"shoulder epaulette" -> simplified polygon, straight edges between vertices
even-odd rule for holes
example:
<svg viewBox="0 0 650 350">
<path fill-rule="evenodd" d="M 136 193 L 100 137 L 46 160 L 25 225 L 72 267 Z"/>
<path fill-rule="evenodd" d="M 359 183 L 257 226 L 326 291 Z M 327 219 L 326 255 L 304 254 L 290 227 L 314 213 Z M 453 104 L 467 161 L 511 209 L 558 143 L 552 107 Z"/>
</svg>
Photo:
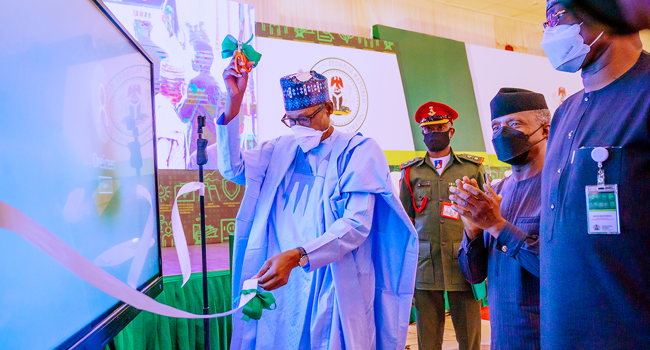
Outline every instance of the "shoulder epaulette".
<svg viewBox="0 0 650 350">
<path fill-rule="evenodd" d="M 459 158 L 466 160 L 470 160 L 469 161 L 480 165 L 483 163 L 484 159 L 483 157 L 480 157 L 468 154 L 461 154 L 460 153 Z"/>
<path fill-rule="evenodd" d="M 413 159 L 401 164 L 400 166 L 400 170 L 404 170 L 403 169 L 411 166 L 423 160 L 425 158 L 421 157 L 417 157 Z"/>
</svg>

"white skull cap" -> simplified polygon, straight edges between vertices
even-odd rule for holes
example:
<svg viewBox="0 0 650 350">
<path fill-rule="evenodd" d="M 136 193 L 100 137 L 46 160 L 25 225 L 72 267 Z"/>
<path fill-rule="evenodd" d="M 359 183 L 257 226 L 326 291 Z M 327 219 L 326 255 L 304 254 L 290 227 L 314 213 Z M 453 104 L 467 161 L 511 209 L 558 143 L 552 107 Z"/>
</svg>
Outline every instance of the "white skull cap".
<svg viewBox="0 0 650 350">
<path fill-rule="evenodd" d="M 297 79 L 301 82 L 305 82 L 311 79 L 312 77 L 311 73 L 309 71 L 305 72 L 301 69 L 300 70 L 299 68 L 298 73 L 295 74 L 296 79 Z"/>
</svg>

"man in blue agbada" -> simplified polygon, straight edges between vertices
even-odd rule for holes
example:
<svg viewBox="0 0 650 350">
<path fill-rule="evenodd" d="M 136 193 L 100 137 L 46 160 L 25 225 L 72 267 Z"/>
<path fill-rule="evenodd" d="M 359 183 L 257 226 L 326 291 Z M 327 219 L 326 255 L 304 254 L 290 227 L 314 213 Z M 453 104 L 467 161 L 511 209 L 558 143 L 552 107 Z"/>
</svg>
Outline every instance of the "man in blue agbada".
<svg viewBox="0 0 650 350">
<path fill-rule="evenodd" d="M 247 187 L 237 219 L 234 247 L 233 278 L 233 296 L 237 297 L 245 279 L 257 277 L 262 288 L 273 292 L 278 309 L 267 313 L 258 321 L 245 322 L 234 316 L 231 349 L 405 349 L 417 260 L 417 235 L 390 184 L 387 161 L 376 141 L 358 134 L 341 133 L 329 125 L 333 110 L 326 77 L 312 71 L 281 78 L 286 114 L 281 121 L 293 130 L 294 136 L 283 136 L 263 143 L 253 150 L 243 151 L 239 148 L 239 111 L 248 80 L 247 72 L 237 73 L 232 61 L 223 74 L 227 89 L 225 113 L 217 120 L 219 170 L 225 178 Z"/>
</svg>

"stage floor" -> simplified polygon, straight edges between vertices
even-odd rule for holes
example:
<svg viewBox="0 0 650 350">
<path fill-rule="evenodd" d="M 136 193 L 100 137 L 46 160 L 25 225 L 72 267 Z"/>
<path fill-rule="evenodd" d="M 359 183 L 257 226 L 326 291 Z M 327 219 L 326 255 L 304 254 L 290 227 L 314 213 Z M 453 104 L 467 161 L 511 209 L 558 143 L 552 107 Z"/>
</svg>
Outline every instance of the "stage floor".
<svg viewBox="0 0 650 350">
<path fill-rule="evenodd" d="M 445 322 L 445 328 L 443 338 L 442 350 L 459 350 L 459 345 L 456 339 L 451 316 L 447 316 Z M 480 350 L 489 350 L 490 346 L 491 332 L 489 320 L 481 320 L 481 339 Z M 418 349 L 417 332 L 415 324 L 411 324 L 409 328 L 405 350 L 414 350 Z"/>
<path fill-rule="evenodd" d="M 216 244 L 206 244 L 207 262 L 207 271 L 229 270 L 230 266 L 229 257 L 229 243 L 220 243 Z M 175 247 L 161 248 L 162 256 L 162 264 L 163 276 L 180 275 L 181 269 Z M 192 273 L 202 272 L 202 263 L 201 259 L 202 255 L 201 249 L 201 245 L 192 245 L 188 247 Z"/>
</svg>

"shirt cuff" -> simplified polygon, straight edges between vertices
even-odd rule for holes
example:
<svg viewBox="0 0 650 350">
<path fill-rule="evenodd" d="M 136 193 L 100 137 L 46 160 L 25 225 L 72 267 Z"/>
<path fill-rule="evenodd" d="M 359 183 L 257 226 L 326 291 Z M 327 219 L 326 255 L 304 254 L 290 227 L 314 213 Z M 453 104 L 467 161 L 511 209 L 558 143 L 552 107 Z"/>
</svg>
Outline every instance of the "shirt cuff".
<svg viewBox="0 0 650 350">
<path fill-rule="evenodd" d="M 332 236 L 326 233 L 304 244 L 303 248 L 307 254 L 308 260 L 308 264 L 302 268 L 307 272 L 310 272 L 319 268 L 323 266 L 327 265 L 328 257 L 328 253 L 319 249 L 328 243 L 332 240 Z M 314 265 L 314 269 L 310 268 Z"/>
<path fill-rule="evenodd" d="M 215 124 L 218 126 L 229 126 L 232 124 L 234 124 L 232 122 L 236 120 L 238 121 L 240 116 L 239 114 L 232 119 L 228 124 L 224 124 L 225 114 L 226 113 L 221 113 L 215 120 Z M 235 124 L 238 126 L 239 123 L 234 123 Z"/>
<path fill-rule="evenodd" d="M 240 124 L 239 121 L 240 115 L 238 115 L 225 125 L 222 123 L 225 117 L 223 112 L 219 117 L 215 119 L 216 128 L 217 136 L 217 140 L 220 144 L 219 148 L 220 147 L 225 146 L 229 147 L 223 150 L 225 151 L 239 149 L 240 145 L 239 134 L 239 128 Z M 222 141 L 226 141 L 225 143 Z M 221 162 L 221 155 L 220 160 Z"/>
<path fill-rule="evenodd" d="M 528 236 L 526 233 L 519 229 L 511 223 L 506 221 L 506 223 L 502 229 L 499 233 L 496 240 L 497 248 L 508 256 L 512 257 L 517 253 L 525 241 Z"/>
<path fill-rule="evenodd" d="M 307 256 L 307 264 L 304 266 L 298 266 L 300 267 L 306 272 L 310 272 L 310 265 L 309 256 L 306 250 L 305 251 L 305 252 Z M 304 247 L 300 247 L 303 248 L 304 250 Z"/>
<path fill-rule="evenodd" d="M 474 239 L 470 241 L 465 230 L 463 232 L 463 238 L 461 244 L 461 249 L 465 249 L 468 255 L 473 255 L 478 252 L 486 249 L 483 241 L 484 237 L 483 233 L 477 235 Z"/>
<path fill-rule="evenodd" d="M 215 119 L 215 121 L 216 125 L 221 126 L 223 126 L 223 121 L 225 117 L 225 113 L 222 113 L 219 117 Z"/>
</svg>

